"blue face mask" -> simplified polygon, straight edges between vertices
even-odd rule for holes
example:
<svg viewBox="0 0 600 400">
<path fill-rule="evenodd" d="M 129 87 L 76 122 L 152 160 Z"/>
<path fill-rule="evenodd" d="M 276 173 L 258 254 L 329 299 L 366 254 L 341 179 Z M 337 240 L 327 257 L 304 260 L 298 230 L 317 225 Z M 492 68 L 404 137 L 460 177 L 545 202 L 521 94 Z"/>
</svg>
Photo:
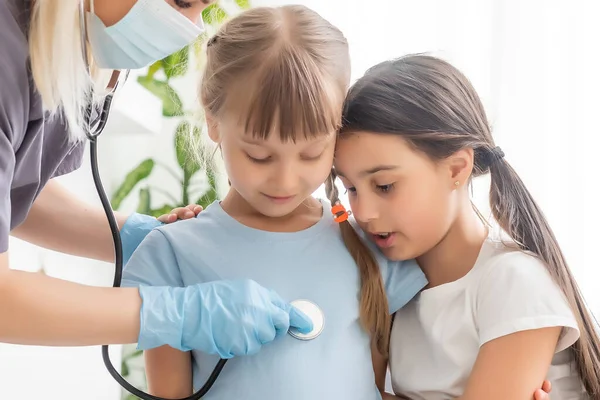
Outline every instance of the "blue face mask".
<svg viewBox="0 0 600 400">
<path fill-rule="evenodd" d="M 87 15 L 87 33 L 95 63 L 101 68 L 112 69 L 136 69 L 144 67 L 181 49 L 195 40 L 204 30 L 201 17 L 199 24 L 195 24 L 168 4 L 163 0 L 138 0 L 129 12 L 117 23 L 107 28 L 94 13 L 93 0 L 90 3 L 91 10 Z"/>
</svg>

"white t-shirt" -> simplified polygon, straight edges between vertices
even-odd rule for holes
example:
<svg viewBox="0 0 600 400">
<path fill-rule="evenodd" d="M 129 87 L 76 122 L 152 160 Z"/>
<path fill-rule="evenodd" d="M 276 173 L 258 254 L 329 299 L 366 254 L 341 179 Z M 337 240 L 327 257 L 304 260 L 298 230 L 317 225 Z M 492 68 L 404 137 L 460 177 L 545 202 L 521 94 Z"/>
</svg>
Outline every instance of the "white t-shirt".
<svg viewBox="0 0 600 400">
<path fill-rule="evenodd" d="M 555 355 L 547 378 L 552 384 L 551 399 L 556 400 L 574 400 L 587 398 L 580 379 L 576 371 L 570 347 L 579 339 L 579 332 L 574 315 L 559 287 L 555 284 L 542 261 L 528 254 L 507 247 L 499 241 L 487 239 L 472 270 L 459 280 L 423 291 L 395 315 L 390 344 L 390 366 L 392 385 L 395 393 L 414 399 L 438 400 L 453 399 L 462 395 L 480 348 L 486 342 L 518 331 L 559 326 L 564 327 L 557 346 Z"/>
</svg>

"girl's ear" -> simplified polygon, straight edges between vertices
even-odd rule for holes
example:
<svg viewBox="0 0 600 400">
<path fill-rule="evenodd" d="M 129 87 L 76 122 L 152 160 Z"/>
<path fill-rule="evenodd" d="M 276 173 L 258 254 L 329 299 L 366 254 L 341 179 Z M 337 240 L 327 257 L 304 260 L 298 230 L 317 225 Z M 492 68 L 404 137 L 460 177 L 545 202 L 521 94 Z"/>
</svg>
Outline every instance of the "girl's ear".
<svg viewBox="0 0 600 400">
<path fill-rule="evenodd" d="M 470 180 L 474 164 L 474 152 L 472 148 L 468 148 L 457 151 L 445 160 L 445 165 L 448 171 L 449 185 L 450 187 L 455 188 L 462 186 Z"/>
<path fill-rule="evenodd" d="M 220 136 L 219 125 L 215 117 L 211 115 L 208 111 L 205 115 L 206 121 L 207 123 L 208 135 L 213 142 L 217 144 L 220 144 Z"/>
</svg>

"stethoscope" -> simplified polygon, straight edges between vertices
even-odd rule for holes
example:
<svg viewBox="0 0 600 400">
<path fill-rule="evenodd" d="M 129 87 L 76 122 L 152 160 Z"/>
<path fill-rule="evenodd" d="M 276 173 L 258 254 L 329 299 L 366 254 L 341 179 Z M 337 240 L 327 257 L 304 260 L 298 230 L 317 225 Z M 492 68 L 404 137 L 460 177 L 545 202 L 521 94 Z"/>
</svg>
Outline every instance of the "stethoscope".
<svg viewBox="0 0 600 400">
<path fill-rule="evenodd" d="M 111 206 L 102 184 L 99 172 L 98 163 L 97 150 L 98 138 L 104 129 L 107 122 L 114 93 L 114 89 L 111 93 L 107 94 L 104 100 L 98 120 L 95 124 L 91 124 L 91 116 L 93 111 L 93 106 L 88 108 L 85 115 L 85 123 L 86 135 L 90 142 L 90 155 L 93 180 L 111 229 L 115 253 L 115 271 L 113 283 L 113 287 L 120 287 L 122 278 L 123 262 L 123 255 L 121 239 L 118 225 Z M 102 345 L 102 355 L 105 366 L 112 377 L 125 389 L 139 398 L 145 400 L 167 400 L 162 398 L 148 394 L 135 387 L 125 380 L 115 368 L 110 359 L 108 349 L 109 345 Z M 221 372 L 227 361 L 226 359 L 220 359 L 212 373 L 202 388 L 197 392 L 192 395 L 180 400 L 197 400 L 206 395 L 213 385 Z"/>
<path fill-rule="evenodd" d="M 120 287 L 122 278 L 123 264 L 123 252 L 119 228 L 109 200 L 102 183 L 99 171 L 97 151 L 98 139 L 107 124 L 112 104 L 113 97 L 118 87 L 125 83 L 129 74 L 129 70 L 125 70 L 123 79 L 121 76 L 124 72 L 119 72 L 119 76 L 115 80 L 114 84 L 104 98 L 98 119 L 92 117 L 96 108 L 94 102 L 90 101 L 84 116 L 84 127 L 86 136 L 90 143 L 90 155 L 92 175 L 96 189 L 104 210 L 112 233 L 115 255 L 115 271 L 113 283 L 113 287 Z M 292 326 L 287 332 L 291 336 L 299 340 L 312 340 L 316 338 L 322 333 L 324 326 L 324 315 L 321 309 L 311 301 L 301 299 L 290 302 L 291 304 L 307 315 L 313 321 L 313 330 L 308 333 L 302 333 Z M 127 391 L 143 400 L 169 400 L 151 395 L 135 387 L 125 380 L 115 368 L 110 359 L 107 345 L 102 345 L 102 355 L 105 366 L 112 377 Z M 177 400 L 198 400 L 205 396 L 213 386 L 228 360 L 220 359 L 204 385 L 195 393 L 188 397 Z M 84 60 L 87 60 L 87 41 L 84 2 L 80 1 L 80 22 L 82 45 Z"/>
</svg>

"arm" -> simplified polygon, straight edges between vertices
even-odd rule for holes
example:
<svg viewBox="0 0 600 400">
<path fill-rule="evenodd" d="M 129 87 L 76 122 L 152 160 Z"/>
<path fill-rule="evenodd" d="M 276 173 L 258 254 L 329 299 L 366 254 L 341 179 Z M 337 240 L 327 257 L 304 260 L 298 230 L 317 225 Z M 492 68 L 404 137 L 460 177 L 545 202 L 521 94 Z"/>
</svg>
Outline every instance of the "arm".
<svg viewBox="0 0 600 400">
<path fill-rule="evenodd" d="M 456 400 L 521 398 L 529 400 L 531 396 L 524 395 L 514 397 L 512 388 L 507 386 L 523 387 L 534 387 L 535 392 L 533 398 L 537 400 L 549 400 L 548 394 L 551 389 L 550 383 L 545 381 L 541 390 L 536 384 L 530 385 L 510 384 L 516 379 L 535 383 L 538 376 L 544 376 L 551 359 L 547 354 L 553 354 L 554 347 L 558 338 L 558 328 L 551 328 L 545 330 L 524 332 L 525 334 L 516 334 L 484 345 L 479 355 L 464 395 Z M 388 360 L 385 356 L 381 355 L 377 349 L 376 345 L 372 344 L 371 351 L 376 384 L 382 396 L 382 400 L 398 400 L 407 398 L 388 393 L 385 390 L 385 382 Z M 536 359 L 526 358 L 522 356 L 531 345 L 533 339 L 538 347 L 538 353 L 547 353 Z M 509 371 L 511 376 L 507 377 L 503 375 L 503 371 Z M 512 368 L 513 363 L 521 366 L 516 369 Z M 517 358 L 511 358 L 512 353 L 516 353 Z M 503 391 L 498 391 L 497 385 Z M 494 393 L 490 397 L 490 392 Z M 546 346 L 545 350 L 543 342 Z"/>
<path fill-rule="evenodd" d="M 298 311 L 292 312 L 292 307 L 273 292 L 251 281 L 218 281 L 184 288 L 162 287 L 116 288 L 95 288 L 64 281 L 39 274 L 9 270 L 8 252 L 0 253 L 0 342 L 31 345 L 58 346 L 76 346 L 133 343 L 138 342 L 138 347 L 145 350 L 168 344 L 172 347 L 187 350 L 194 348 L 224 357 L 254 354 L 264 345 L 275 339 L 276 334 L 284 334 L 291 325 L 307 332 L 313 329 L 309 319 Z"/>
<path fill-rule="evenodd" d="M 11 189 L 16 163 L 15 154 L 11 141 L 16 122 L 8 121 L 1 117 L 14 114 L 14 110 L 6 110 L 6 107 L 16 107 L 20 104 L 17 97 L 13 99 L 4 99 L 0 96 L 0 341 L 17 344 L 52 345 L 68 346 L 73 345 L 92 345 L 136 342 L 140 326 L 140 309 L 142 301 L 137 289 L 96 288 L 68 282 L 40 274 L 19 271 L 9 269 L 9 237 L 11 222 Z M 16 96 L 23 91 L 18 86 L 1 90 L 0 94 L 11 93 Z M 0 62 L 12 60 L 11 57 L 1 56 Z M 56 234 L 56 227 L 49 231 L 51 237 Z M 70 210 L 62 216 L 73 215 Z M 22 128 L 17 124 L 16 129 Z"/>
<path fill-rule="evenodd" d="M 514 383 L 515 379 L 534 383 L 539 381 L 539 376 L 545 376 L 551 357 L 553 353 L 558 336 L 559 328 L 552 328 L 544 330 L 523 332 L 525 334 L 516 334 L 484 345 L 479 355 L 464 395 L 456 400 L 487 399 L 517 399 L 521 398 L 529 400 L 531 395 L 514 396 L 512 388 L 506 386 L 523 387 L 534 387 L 535 392 L 533 396 L 534 400 L 549 400 L 548 394 L 551 389 L 550 383 L 545 380 L 541 390 L 537 385 Z M 371 345 L 372 358 L 376 384 L 382 396 L 382 400 L 398 400 L 407 398 L 385 392 L 385 381 L 387 370 L 388 359 L 379 353 L 375 344 Z M 544 354 L 534 359 L 522 356 L 531 346 L 532 341 L 536 344 L 538 352 Z M 509 371 L 511 376 L 509 377 L 503 375 L 503 371 Z M 515 369 L 511 366 L 518 363 L 520 367 Z"/>
<path fill-rule="evenodd" d="M 132 289 L 91 287 L 64 281 L 40 274 L 9 270 L 8 252 L 0 254 L 0 341 L 9 343 L 54 346 L 74 346 L 108 344 L 135 343 L 138 337 L 141 301 L 138 290 Z"/>
<path fill-rule="evenodd" d="M 532 400 L 532 394 L 540 389 L 540 384 L 545 378 L 555 351 L 561 330 L 560 326 L 548 328 L 522 331 L 496 339 L 484 344 L 481 348 L 470 376 L 464 394 L 459 400 L 473 400 L 477 399 L 498 400 L 510 399 L 519 400 Z"/>
<path fill-rule="evenodd" d="M 168 399 L 176 399 L 185 398 L 191 395 L 193 391 L 192 364 L 191 353 L 179 351 L 168 346 L 164 346 L 153 349 L 144 352 L 145 356 L 145 367 L 149 390 L 152 395 Z"/>
<path fill-rule="evenodd" d="M 104 210 L 100 207 L 94 207 L 78 199 L 58 182 L 50 179 L 34 203 L 25 222 L 11 232 L 16 237 L 39 246 L 63 253 L 110 262 L 114 262 L 114 251 L 112 234 Z M 121 232 L 124 254 L 124 265 L 141 239 L 141 235 L 147 234 L 151 228 L 161 223 L 171 223 L 181 219 L 194 218 L 203 208 L 194 204 L 189 206 L 176 208 L 168 214 L 162 216 L 153 224 L 151 217 L 143 216 L 146 225 L 133 227 L 134 236 Z M 126 214 L 115 212 L 118 228 L 122 229 L 129 218 Z M 140 224 L 137 220 L 134 224 Z"/>
<path fill-rule="evenodd" d="M 542 387 L 550 390 L 548 385 L 541 385 L 549 370 L 554 354 L 571 346 L 579 337 L 579 331 L 576 319 L 562 291 L 552 278 L 543 262 L 533 256 L 520 252 L 514 252 L 497 257 L 491 264 L 477 286 L 474 313 L 479 339 L 479 352 L 461 400 L 469 400 L 483 398 L 491 400 L 499 399 L 530 400 L 535 395 L 535 399 L 544 398 L 544 393 L 538 390 Z"/>
<path fill-rule="evenodd" d="M 14 236 L 42 247 L 69 254 L 109 262 L 114 262 L 114 254 L 113 241 L 109 225 L 103 209 L 86 204 L 64 188 L 52 178 L 46 185 L 34 203 L 25 222 L 11 232 Z M 119 228 L 122 228 L 128 216 L 120 213 L 115 213 Z"/>
</svg>

